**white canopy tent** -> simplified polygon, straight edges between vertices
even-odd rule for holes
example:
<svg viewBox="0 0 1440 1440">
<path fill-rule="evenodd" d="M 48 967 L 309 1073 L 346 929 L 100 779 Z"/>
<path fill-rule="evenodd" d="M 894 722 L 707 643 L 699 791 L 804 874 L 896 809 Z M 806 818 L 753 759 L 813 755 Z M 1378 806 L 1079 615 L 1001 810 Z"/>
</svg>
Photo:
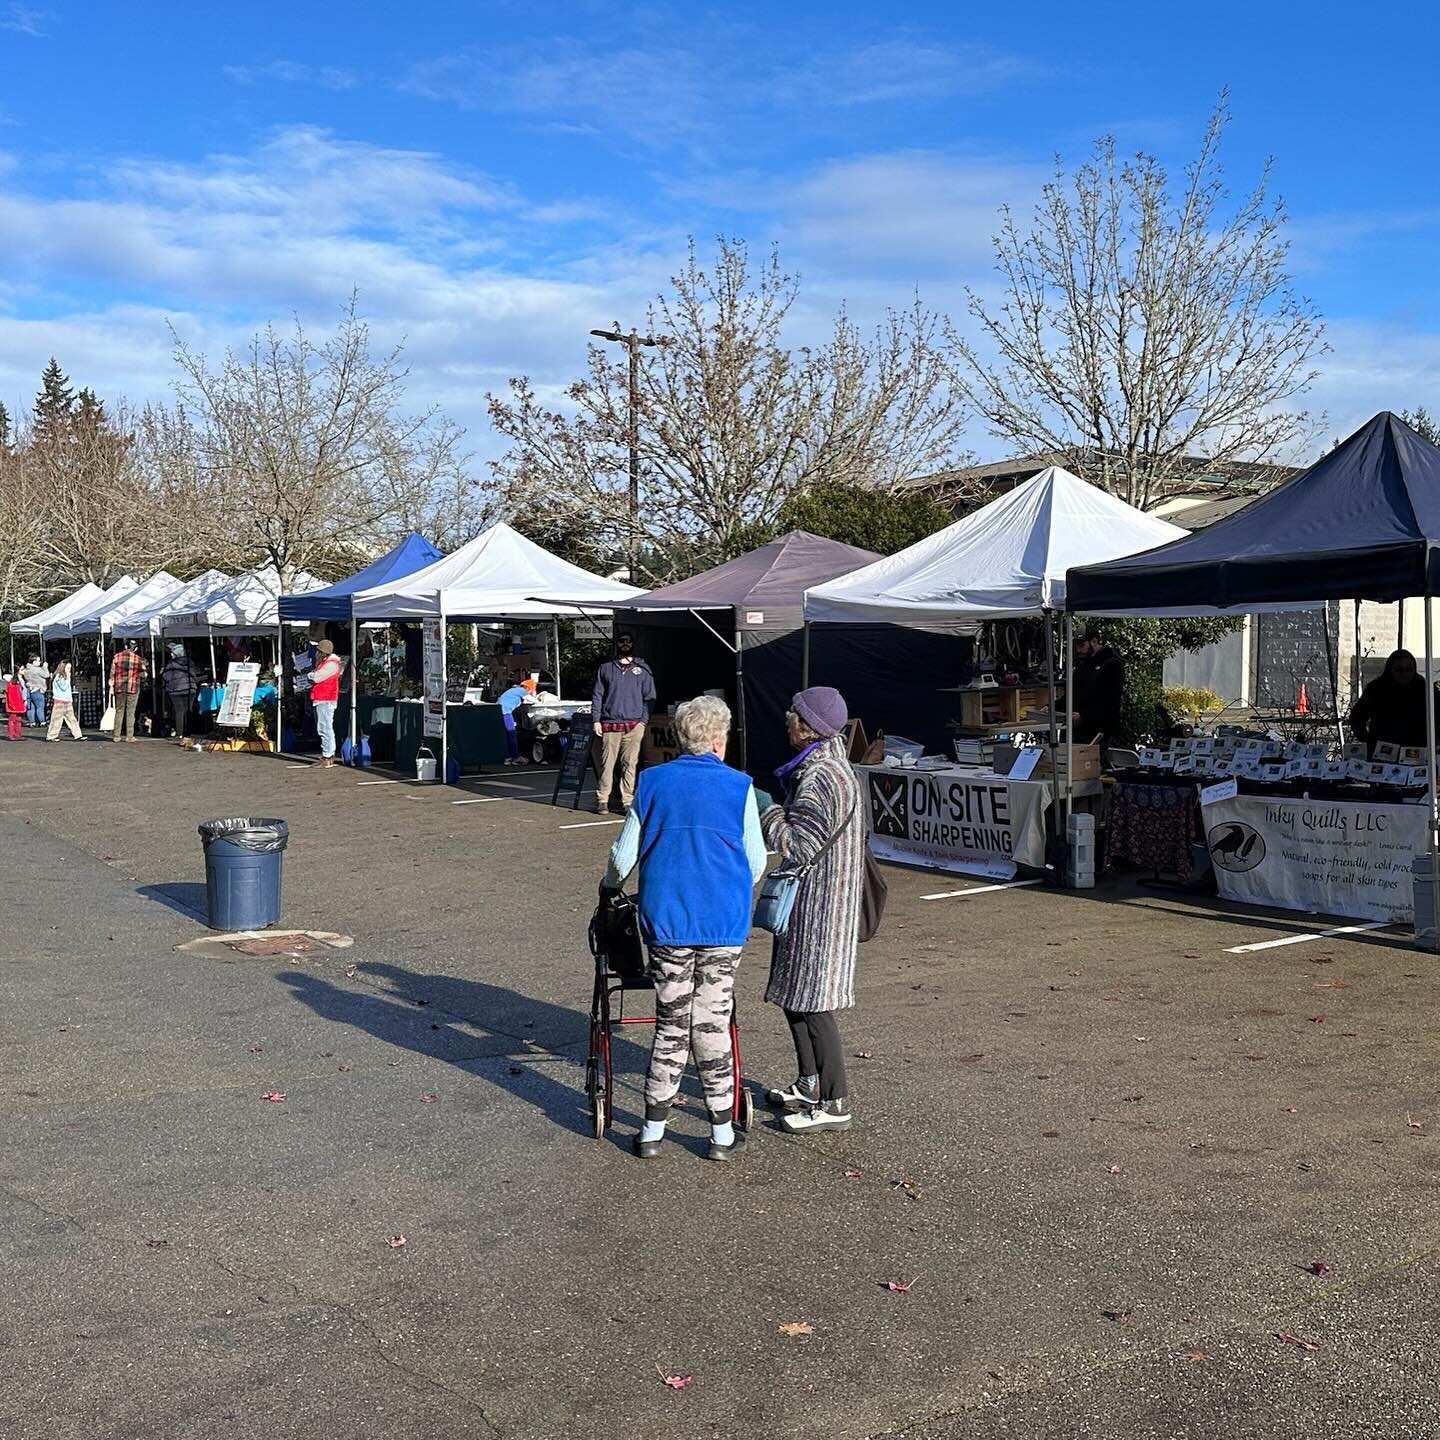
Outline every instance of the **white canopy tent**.
<svg viewBox="0 0 1440 1440">
<path fill-rule="evenodd" d="M 1054 618 L 1063 614 L 1067 680 L 1073 673 L 1073 638 L 1065 605 L 1067 569 L 1146 551 L 1186 536 L 1186 531 L 1139 510 L 1061 468 L 1051 466 L 985 506 L 906 549 L 805 593 L 805 671 L 808 684 L 809 624 L 818 622 L 915 624 L 940 620 L 986 620 L 1035 616 L 1043 619 L 1049 689 L 1049 726 L 1052 755 L 1059 744 L 1056 713 Z M 1066 790 L 1072 769 L 1071 726 L 1066 726 Z"/>
<path fill-rule="evenodd" d="M 194 604 L 176 605 L 160 616 L 160 629 L 166 637 L 208 636 L 217 632 L 235 634 L 257 634 L 278 628 L 281 584 L 275 567 L 265 566 L 250 570 L 207 592 Z M 302 593 L 323 587 L 326 582 L 304 572 L 297 572 L 288 586 L 288 593 Z"/>
<path fill-rule="evenodd" d="M 552 620 L 555 629 L 556 685 L 560 685 L 558 619 L 601 613 L 645 593 L 642 589 L 593 574 L 552 554 L 505 523 L 496 523 L 455 552 L 423 568 L 376 587 L 358 592 L 353 598 L 353 614 L 357 620 L 438 621 L 441 657 L 440 744 L 439 777 L 445 778 L 448 721 L 445 717 L 444 626 L 453 621 Z"/>
<path fill-rule="evenodd" d="M 1185 530 L 1143 512 L 1058 467 L 1049 467 L 1003 496 L 906 549 L 805 592 L 806 621 L 853 623 L 900 623 L 969 618 L 979 621 L 1064 611 L 1066 569 L 1146 551 L 1186 536 Z"/>
<path fill-rule="evenodd" d="M 112 621 L 111 629 L 114 634 L 125 637 L 154 637 L 159 635 L 163 620 L 167 615 L 185 613 L 203 602 L 205 597 L 231 582 L 232 576 L 220 570 L 212 569 L 204 572 L 167 597 L 163 597 Z"/>
<path fill-rule="evenodd" d="M 357 593 L 352 606 L 357 619 L 418 620 L 443 616 L 448 620 L 550 619 L 606 610 L 646 592 L 636 587 L 604 578 L 558 558 L 501 521 L 450 555 L 387 584 Z"/>
<path fill-rule="evenodd" d="M 81 588 L 43 610 L 22 619 L 14 621 L 10 626 L 10 669 L 14 671 L 16 663 L 15 635 L 28 634 L 46 638 L 47 627 L 61 621 L 69 614 L 77 613 L 104 594 L 100 587 L 92 582 L 87 582 Z"/>
<path fill-rule="evenodd" d="M 176 593 L 183 587 L 183 583 L 163 570 L 122 594 L 99 597 L 90 605 L 65 619 L 64 630 L 72 636 L 110 633 L 116 622 Z"/>
</svg>

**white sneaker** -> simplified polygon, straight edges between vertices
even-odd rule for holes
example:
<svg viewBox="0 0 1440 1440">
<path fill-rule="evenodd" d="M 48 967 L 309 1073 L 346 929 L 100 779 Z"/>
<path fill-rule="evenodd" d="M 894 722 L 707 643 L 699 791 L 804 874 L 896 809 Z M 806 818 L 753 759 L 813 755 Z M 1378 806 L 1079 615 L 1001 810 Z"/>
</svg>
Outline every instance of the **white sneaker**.
<svg viewBox="0 0 1440 1440">
<path fill-rule="evenodd" d="M 847 1130 L 851 1125 L 853 1117 L 849 1111 L 847 1101 L 837 1100 L 783 1115 L 779 1122 L 783 1129 L 794 1134 L 823 1130 Z"/>
</svg>

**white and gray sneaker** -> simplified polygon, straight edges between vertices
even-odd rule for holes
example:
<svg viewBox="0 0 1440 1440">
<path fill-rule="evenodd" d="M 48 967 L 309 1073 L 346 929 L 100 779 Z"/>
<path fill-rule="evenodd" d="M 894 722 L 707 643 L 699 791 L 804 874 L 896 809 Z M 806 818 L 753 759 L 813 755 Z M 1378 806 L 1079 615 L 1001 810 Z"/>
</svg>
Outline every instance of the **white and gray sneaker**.
<svg viewBox="0 0 1440 1440">
<path fill-rule="evenodd" d="M 802 1078 L 798 1078 L 785 1089 L 771 1088 L 765 1091 L 766 1102 L 773 1107 L 785 1110 L 797 1110 L 812 1107 L 819 1103 L 818 1081 L 807 1086 Z"/>
<path fill-rule="evenodd" d="M 853 1119 L 846 1100 L 832 1100 L 781 1115 L 779 1125 L 789 1133 L 796 1134 L 825 1130 L 845 1130 L 850 1127 Z"/>
</svg>

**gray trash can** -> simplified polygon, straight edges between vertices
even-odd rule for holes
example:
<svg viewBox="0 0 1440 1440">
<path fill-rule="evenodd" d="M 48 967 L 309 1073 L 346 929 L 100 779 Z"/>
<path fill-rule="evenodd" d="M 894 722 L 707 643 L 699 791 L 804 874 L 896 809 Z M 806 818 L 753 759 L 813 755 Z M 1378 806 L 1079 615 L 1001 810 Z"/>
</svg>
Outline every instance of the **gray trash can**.
<svg viewBox="0 0 1440 1440">
<path fill-rule="evenodd" d="M 221 932 L 265 928 L 280 919 L 283 852 L 288 842 L 288 826 L 284 820 L 263 818 L 229 818 L 204 821 L 198 827 L 205 854 L 208 926 Z"/>
</svg>

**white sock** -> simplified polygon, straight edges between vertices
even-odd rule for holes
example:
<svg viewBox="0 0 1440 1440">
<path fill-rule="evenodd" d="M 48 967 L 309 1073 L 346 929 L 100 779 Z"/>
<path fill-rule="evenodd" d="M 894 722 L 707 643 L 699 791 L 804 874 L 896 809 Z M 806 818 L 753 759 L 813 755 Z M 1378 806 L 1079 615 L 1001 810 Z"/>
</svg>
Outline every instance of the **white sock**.
<svg viewBox="0 0 1440 1440">
<path fill-rule="evenodd" d="M 640 1138 L 643 1143 L 651 1143 L 661 1141 L 664 1137 L 667 1120 L 644 1120 L 640 1134 Z"/>
<path fill-rule="evenodd" d="M 734 1131 L 732 1121 L 722 1123 L 712 1123 L 711 1140 L 713 1144 L 728 1147 L 734 1143 Z"/>
</svg>

